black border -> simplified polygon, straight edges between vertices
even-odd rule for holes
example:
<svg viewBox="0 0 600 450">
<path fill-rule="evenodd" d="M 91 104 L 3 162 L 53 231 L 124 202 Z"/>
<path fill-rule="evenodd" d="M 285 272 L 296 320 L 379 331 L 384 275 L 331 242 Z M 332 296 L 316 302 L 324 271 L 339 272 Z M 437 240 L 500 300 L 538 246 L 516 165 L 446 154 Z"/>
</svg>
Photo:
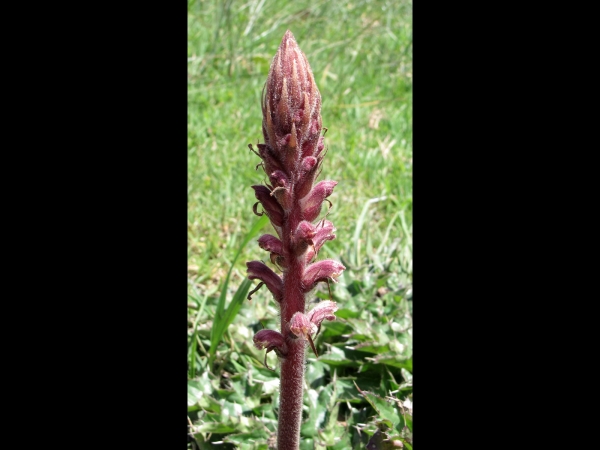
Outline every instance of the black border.
<svg viewBox="0 0 600 450">
<path fill-rule="evenodd" d="M 47 16 L 53 28 L 43 39 L 49 50 L 36 86 L 43 97 L 33 99 L 32 110 L 39 112 L 29 119 L 44 129 L 45 155 L 48 161 L 35 176 L 49 209 L 25 218 L 39 224 L 37 241 L 45 245 L 44 250 L 33 252 L 46 281 L 42 286 L 36 276 L 34 298 L 42 298 L 39 308 L 27 313 L 43 322 L 43 328 L 30 326 L 34 347 L 26 343 L 23 375 L 28 392 L 34 389 L 44 393 L 29 405 L 27 428 L 41 439 L 88 448 L 186 448 L 187 272 L 187 8 L 185 3 L 80 5 L 68 14 L 69 19 Z"/>
<path fill-rule="evenodd" d="M 78 6 L 76 21 L 52 21 L 51 29 L 62 37 L 47 33 L 48 61 L 31 69 L 43 100 L 34 97 L 31 110 L 44 112 L 28 119 L 35 122 L 34 133 L 43 128 L 44 178 L 40 177 L 48 211 L 31 217 L 28 198 L 24 218 L 34 223 L 34 240 L 49 246 L 31 253 L 46 276 L 42 285 L 36 269 L 33 297 L 43 298 L 36 310 L 24 312 L 44 321 L 45 328 L 26 328 L 30 341 L 21 352 L 26 357 L 16 372 L 26 380 L 26 389 L 40 389 L 25 423 L 39 433 L 47 423 L 48 436 L 92 448 L 185 448 L 186 443 L 187 277 L 187 8 L 183 4 Z M 502 425 L 514 419 L 501 400 L 507 384 L 516 398 L 514 367 L 516 341 L 513 319 L 522 313 L 511 290 L 517 256 L 506 254 L 506 233 L 511 226 L 506 197 L 516 200 L 512 180 L 498 177 L 514 159 L 514 116 L 519 93 L 509 81 L 515 68 L 505 51 L 507 32 L 491 19 L 495 12 L 461 11 L 456 4 L 429 9 L 414 3 L 414 111 L 415 277 L 414 292 L 415 442 L 418 448 L 443 448 L 450 441 L 468 449 L 465 440 L 504 441 Z"/>
<path fill-rule="evenodd" d="M 515 405 L 510 402 L 523 399 L 519 381 L 519 317 L 523 311 L 514 302 L 519 299 L 515 280 L 515 269 L 523 263 L 511 249 L 519 239 L 511 229 L 518 221 L 518 195 L 509 168 L 519 156 L 511 152 L 518 140 L 514 133 L 519 97 L 510 79 L 519 71 L 512 56 L 519 50 L 511 45 L 510 30 L 502 26 L 503 14 L 478 5 L 436 4 L 435 8 L 416 2 L 414 6 L 414 113 L 413 117 L 414 167 L 414 387 L 415 448 L 442 448 L 452 443 L 461 448 L 505 448 L 504 433 L 509 431 Z"/>
</svg>

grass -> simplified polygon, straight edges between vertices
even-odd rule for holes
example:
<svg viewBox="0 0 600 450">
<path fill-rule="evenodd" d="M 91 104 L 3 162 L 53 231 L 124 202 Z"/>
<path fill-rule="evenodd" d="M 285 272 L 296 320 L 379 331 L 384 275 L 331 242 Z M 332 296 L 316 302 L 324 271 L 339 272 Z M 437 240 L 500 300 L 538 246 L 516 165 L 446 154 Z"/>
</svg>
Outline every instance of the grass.
<svg viewBox="0 0 600 450">
<path fill-rule="evenodd" d="M 366 448 L 388 448 L 380 439 L 396 436 L 408 449 L 412 438 L 412 413 L 408 408 L 412 395 L 412 8 L 411 1 L 307 2 L 257 1 L 188 2 L 188 186 L 189 310 L 188 413 L 192 432 L 200 448 L 266 449 L 276 427 L 278 371 L 276 357 L 271 353 L 268 360 L 275 373 L 263 367 L 263 354 L 251 345 L 253 334 L 262 328 L 278 329 L 277 311 L 266 288 L 256 293 L 251 301 L 244 300 L 249 285 L 245 282 L 245 261 L 269 258 L 255 243 L 261 233 L 272 232 L 270 225 L 261 226 L 251 207 L 256 202 L 251 185 L 264 181 L 264 173 L 254 170 L 258 160 L 246 144 L 262 142 L 260 96 L 272 58 L 286 29 L 291 29 L 310 63 L 323 99 L 323 125 L 328 128 L 325 141 L 328 151 L 320 178 L 339 181 L 330 199 L 333 205 L 328 217 L 335 224 L 337 239 L 323 246 L 319 259 L 331 257 L 342 261 L 348 268 L 331 291 L 340 308 L 337 321 L 324 324 L 316 343 L 320 357 L 308 357 L 302 448 Z M 313 297 L 328 298 L 327 286 L 314 293 Z M 257 223 L 259 234 L 251 231 Z"/>
</svg>

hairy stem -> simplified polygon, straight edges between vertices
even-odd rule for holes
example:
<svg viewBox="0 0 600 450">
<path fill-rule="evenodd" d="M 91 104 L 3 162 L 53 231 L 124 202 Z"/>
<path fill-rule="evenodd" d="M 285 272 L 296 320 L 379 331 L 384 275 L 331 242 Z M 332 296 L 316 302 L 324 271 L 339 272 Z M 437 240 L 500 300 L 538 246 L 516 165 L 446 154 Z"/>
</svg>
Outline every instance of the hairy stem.
<svg viewBox="0 0 600 450">
<path fill-rule="evenodd" d="M 289 324 L 294 313 L 298 312 L 305 313 L 305 295 L 302 290 L 302 277 L 305 267 L 304 258 L 298 258 L 294 256 L 294 248 L 292 238 L 292 233 L 297 227 L 301 220 L 301 210 L 294 195 L 294 203 L 282 230 L 284 247 L 284 256 L 288 263 L 288 267 L 283 276 L 283 282 L 284 300 L 281 305 L 281 329 L 286 339 L 288 347 L 288 356 L 282 361 L 280 379 L 280 398 L 278 428 L 278 449 L 287 449 L 294 450 L 299 448 L 299 440 L 302 415 L 303 387 L 305 348 L 305 341 L 297 338 L 289 329 Z"/>
<path fill-rule="evenodd" d="M 289 347 L 289 352 L 287 358 L 282 361 L 281 368 L 279 418 L 278 420 L 277 449 L 281 449 L 297 450 L 299 447 L 300 428 L 302 416 L 303 386 L 304 368 L 305 342 L 297 338 L 295 343 Z"/>
</svg>

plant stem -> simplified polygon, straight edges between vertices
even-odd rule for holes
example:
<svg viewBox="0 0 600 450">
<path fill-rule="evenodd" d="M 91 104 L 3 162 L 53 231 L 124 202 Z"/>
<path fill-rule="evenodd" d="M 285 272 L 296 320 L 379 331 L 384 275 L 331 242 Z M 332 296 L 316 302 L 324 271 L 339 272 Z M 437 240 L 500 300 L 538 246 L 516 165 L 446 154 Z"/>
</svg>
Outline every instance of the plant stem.
<svg viewBox="0 0 600 450">
<path fill-rule="evenodd" d="M 288 347 L 289 351 L 287 358 L 282 361 L 281 368 L 279 418 L 278 423 L 277 446 L 278 450 L 297 450 L 299 446 L 300 428 L 302 416 L 303 385 L 304 369 L 305 342 L 297 339 L 295 343 Z"/>
<path fill-rule="evenodd" d="M 302 415 L 303 387 L 305 348 L 306 342 L 301 339 L 297 339 L 289 329 L 289 324 L 294 313 L 298 312 L 305 313 L 305 295 L 302 291 L 302 275 L 305 269 L 305 258 L 298 258 L 293 255 L 293 249 L 292 234 L 301 220 L 301 210 L 294 195 L 294 204 L 286 221 L 283 228 L 284 256 L 289 265 L 284 274 L 284 300 L 281 305 L 281 329 L 286 339 L 289 353 L 286 358 L 282 361 L 280 377 L 280 398 L 278 428 L 278 450 L 284 449 L 295 450 L 299 448 L 299 440 Z"/>
</svg>

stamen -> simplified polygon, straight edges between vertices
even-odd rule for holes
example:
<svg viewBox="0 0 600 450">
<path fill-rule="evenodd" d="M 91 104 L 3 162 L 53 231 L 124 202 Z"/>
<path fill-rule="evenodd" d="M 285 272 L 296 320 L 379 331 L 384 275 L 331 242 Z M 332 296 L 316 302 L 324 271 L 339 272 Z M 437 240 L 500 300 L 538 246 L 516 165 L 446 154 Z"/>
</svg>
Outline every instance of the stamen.
<svg viewBox="0 0 600 450">
<path fill-rule="evenodd" d="M 307 337 L 311 347 L 316 357 L 318 358 L 318 354 L 312 339 L 310 335 L 311 334 L 307 334 Z M 320 324 L 319 327 L 320 329 Z"/>
<path fill-rule="evenodd" d="M 264 282 L 260 282 L 257 286 L 256 288 L 249 292 L 248 296 L 247 294 L 247 299 L 249 300 L 253 299 L 250 297 L 259 290 L 264 284 Z"/>
</svg>

